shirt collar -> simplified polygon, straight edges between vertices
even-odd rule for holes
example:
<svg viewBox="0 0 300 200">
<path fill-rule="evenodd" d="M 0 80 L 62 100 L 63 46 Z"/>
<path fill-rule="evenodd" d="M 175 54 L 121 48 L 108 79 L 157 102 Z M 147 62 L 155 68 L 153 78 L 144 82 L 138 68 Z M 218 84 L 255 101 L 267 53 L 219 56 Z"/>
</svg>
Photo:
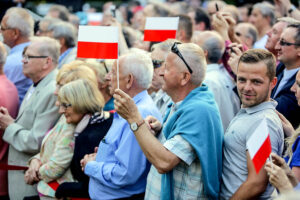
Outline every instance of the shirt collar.
<svg viewBox="0 0 300 200">
<path fill-rule="evenodd" d="M 24 42 L 26 43 L 22 43 L 17 45 L 12 48 L 11 47 L 10 54 L 11 54 L 15 52 L 22 51 L 23 51 L 24 48 L 30 44 L 30 42 Z"/>
<path fill-rule="evenodd" d="M 143 90 L 143 91 L 139 93 L 133 97 L 133 100 L 136 105 L 145 97 L 149 94 L 148 93 L 147 90 Z M 119 116 L 117 112 L 114 113 L 114 117 L 120 118 L 119 117 Z"/>
<path fill-rule="evenodd" d="M 298 68 L 287 70 L 285 67 L 284 72 L 283 76 L 285 78 L 283 79 L 288 79 L 292 77 L 293 75 L 297 73 L 300 68 L 299 66 Z"/>
<path fill-rule="evenodd" d="M 66 55 L 68 55 L 68 54 L 73 48 L 74 47 L 70 48 L 69 48 L 64 52 L 60 55 L 59 59 L 59 63 L 63 60 Z"/>
<path fill-rule="evenodd" d="M 247 112 L 248 114 L 252 114 L 256 112 L 258 112 L 262 110 L 269 109 L 275 109 L 278 103 L 274 100 L 272 99 L 269 101 L 264 102 L 252 107 L 245 108 L 241 108 L 241 111 Z"/>
</svg>

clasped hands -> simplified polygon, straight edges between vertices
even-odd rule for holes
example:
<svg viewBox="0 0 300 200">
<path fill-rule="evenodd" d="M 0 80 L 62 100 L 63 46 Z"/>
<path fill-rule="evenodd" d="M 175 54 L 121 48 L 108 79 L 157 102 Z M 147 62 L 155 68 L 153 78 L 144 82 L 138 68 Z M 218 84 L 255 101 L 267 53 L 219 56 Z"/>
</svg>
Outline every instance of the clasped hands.
<svg viewBox="0 0 300 200">
<path fill-rule="evenodd" d="M 0 130 L 5 130 L 10 124 L 14 123 L 14 120 L 10 115 L 7 109 L 3 107 L 0 107 Z"/>
<path fill-rule="evenodd" d="M 30 165 L 27 171 L 25 172 L 24 179 L 27 184 L 32 185 L 36 183 L 41 180 L 41 175 L 39 174 L 39 170 L 42 164 L 40 160 L 35 158 L 30 161 Z"/>
</svg>

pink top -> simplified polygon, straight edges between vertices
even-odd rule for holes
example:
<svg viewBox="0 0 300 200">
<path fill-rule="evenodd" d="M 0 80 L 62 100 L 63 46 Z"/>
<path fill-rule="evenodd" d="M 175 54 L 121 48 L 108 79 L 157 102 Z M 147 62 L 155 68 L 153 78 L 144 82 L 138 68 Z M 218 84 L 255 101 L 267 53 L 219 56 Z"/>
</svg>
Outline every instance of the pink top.
<svg viewBox="0 0 300 200">
<path fill-rule="evenodd" d="M 0 107 L 6 107 L 8 110 L 11 116 L 14 118 L 17 116 L 18 110 L 19 101 L 18 94 L 17 90 L 14 84 L 6 78 L 7 77 L 3 74 L 4 75 L 0 75 Z M 3 163 L 7 163 L 8 149 L 8 144 L 2 140 L 3 132 L 4 131 L 0 131 L 0 162 Z M 0 170 L 0 196 L 4 195 L 8 195 L 8 189 L 7 184 L 8 180 L 7 175 L 7 171 L 4 171 Z"/>
</svg>

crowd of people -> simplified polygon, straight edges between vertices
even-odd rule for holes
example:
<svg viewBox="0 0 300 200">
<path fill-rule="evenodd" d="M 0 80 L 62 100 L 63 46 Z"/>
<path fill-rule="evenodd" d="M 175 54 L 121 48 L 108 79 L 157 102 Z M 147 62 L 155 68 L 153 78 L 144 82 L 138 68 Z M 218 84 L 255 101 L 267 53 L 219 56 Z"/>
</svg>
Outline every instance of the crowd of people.
<svg viewBox="0 0 300 200">
<path fill-rule="evenodd" d="M 237 6 L 227 4 L 223 1 L 150 1 L 143 5 L 134 0 L 115 6 L 110 1 L 103 5 L 101 26 L 117 26 L 119 31 L 119 56 L 117 60 L 103 59 L 85 59 L 77 57 L 78 28 L 80 24 L 80 18 L 61 5 L 53 5 L 45 16 L 38 20 L 33 17 L 31 11 L 20 7 L 10 7 L 1 20 L 0 71 L 0 200 L 67 199 L 118 199 L 122 200 L 189 199 L 298 199 L 300 195 L 300 21 L 300 10 L 288 0 L 267 1 Z M 257 173 L 248 150 L 247 142 L 263 119 L 267 124 L 272 153 L 261 169 Z M 143 34 L 147 17 L 180 17 L 176 37 L 159 42 L 143 41 Z"/>
</svg>

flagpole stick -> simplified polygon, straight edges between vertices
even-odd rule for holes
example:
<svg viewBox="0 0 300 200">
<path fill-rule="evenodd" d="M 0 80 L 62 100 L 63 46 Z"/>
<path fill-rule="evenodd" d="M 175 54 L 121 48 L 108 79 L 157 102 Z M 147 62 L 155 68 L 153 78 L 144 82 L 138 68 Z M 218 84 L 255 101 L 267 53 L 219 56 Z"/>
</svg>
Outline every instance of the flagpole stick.
<svg viewBox="0 0 300 200">
<path fill-rule="evenodd" d="M 117 89 L 119 89 L 119 58 L 117 58 Z"/>
<path fill-rule="evenodd" d="M 273 166 L 272 157 L 270 153 L 269 158 L 271 163 L 272 169 L 273 172 Z"/>
</svg>

